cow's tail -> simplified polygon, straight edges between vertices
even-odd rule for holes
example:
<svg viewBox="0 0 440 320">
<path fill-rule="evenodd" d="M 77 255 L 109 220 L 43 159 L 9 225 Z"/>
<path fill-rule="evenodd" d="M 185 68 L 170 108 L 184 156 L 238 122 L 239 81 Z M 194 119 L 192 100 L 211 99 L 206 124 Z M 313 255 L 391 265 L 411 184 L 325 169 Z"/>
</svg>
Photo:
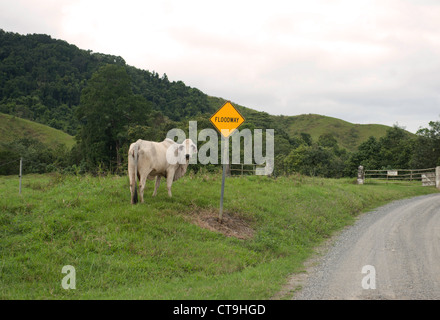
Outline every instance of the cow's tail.
<svg viewBox="0 0 440 320">
<path fill-rule="evenodd" d="M 137 182 L 137 178 L 138 174 L 137 170 L 138 164 L 138 153 L 139 145 L 136 143 L 134 147 L 133 154 L 134 167 L 134 171 L 131 178 L 133 179 L 134 183 L 134 194 L 131 196 L 133 197 L 132 200 L 133 204 L 134 204 L 138 203 L 138 199 Z"/>
<path fill-rule="evenodd" d="M 138 198 L 137 183 L 135 179 L 135 186 L 133 198 L 133 204 L 137 204 L 138 202 Z"/>
</svg>

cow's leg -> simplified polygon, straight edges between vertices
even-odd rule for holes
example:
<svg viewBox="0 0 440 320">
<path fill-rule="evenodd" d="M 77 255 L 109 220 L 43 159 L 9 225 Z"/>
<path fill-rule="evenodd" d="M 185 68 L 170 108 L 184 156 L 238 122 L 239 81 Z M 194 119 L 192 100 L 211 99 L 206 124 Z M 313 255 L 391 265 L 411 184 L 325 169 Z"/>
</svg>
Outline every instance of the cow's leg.
<svg viewBox="0 0 440 320">
<path fill-rule="evenodd" d="M 137 188 L 136 175 L 137 177 L 136 169 L 132 155 L 129 155 L 128 160 L 128 167 L 129 185 L 131 196 L 131 204 L 133 204 L 137 203 L 138 199 L 137 194 Z"/>
<path fill-rule="evenodd" d="M 171 170 L 167 171 L 167 188 L 169 197 L 172 197 L 171 189 L 174 178 L 175 169 L 169 169 Z"/>
<path fill-rule="evenodd" d="M 161 178 L 161 176 L 156 176 L 155 187 L 154 191 L 152 196 L 155 197 L 157 195 L 157 191 L 159 187 Z"/>
<path fill-rule="evenodd" d="M 144 191 L 146 182 L 148 175 L 149 174 L 151 170 L 144 172 L 140 175 L 139 182 L 139 194 L 140 202 L 143 203 L 144 201 Z"/>
</svg>

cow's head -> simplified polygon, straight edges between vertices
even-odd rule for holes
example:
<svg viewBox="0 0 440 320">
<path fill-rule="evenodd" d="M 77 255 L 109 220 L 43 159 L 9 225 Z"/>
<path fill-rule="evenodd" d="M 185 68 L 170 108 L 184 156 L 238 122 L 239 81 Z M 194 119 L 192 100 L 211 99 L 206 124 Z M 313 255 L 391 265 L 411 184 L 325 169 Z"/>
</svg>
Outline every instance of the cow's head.
<svg viewBox="0 0 440 320">
<path fill-rule="evenodd" d="M 181 144 L 175 143 L 171 144 L 167 150 L 166 158 L 169 164 L 173 165 L 177 163 L 182 164 L 188 164 L 190 159 L 193 154 L 197 153 L 197 146 L 193 143 L 191 139 L 185 139 Z"/>
<path fill-rule="evenodd" d="M 197 153 L 197 148 L 196 146 L 191 139 L 186 139 L 179 145 L 178 146 L 176 151 L 177 153 L 176 155 L 178 159 L 178 163 L 182 164 L 187 163 L 188 163 L 193 154 Z"/>
</svg>

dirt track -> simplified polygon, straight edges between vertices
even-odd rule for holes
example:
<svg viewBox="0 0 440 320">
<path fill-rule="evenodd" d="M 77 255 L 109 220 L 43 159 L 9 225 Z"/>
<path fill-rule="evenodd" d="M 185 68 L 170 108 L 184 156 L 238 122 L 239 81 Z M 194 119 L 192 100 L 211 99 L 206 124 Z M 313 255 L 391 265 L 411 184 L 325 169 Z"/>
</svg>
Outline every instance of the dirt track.
<svg viewBox="0 0 440 320">
<path fill-rule="evenodd" d="M 354 225 L 341 233 L 325 255 L 319 259 L 319 263 L 314 267 L 309 268 L 302 285 L 304 287 L 294 295 L 293 299 L 440 299 L 440 194 L 433 194 L 394 202 L 362 216 Z M 374 266 L 375 278 L 372 269 L 361 271 L 365 265 Z M 375 283 L 376 288 L 364 289 Z"/>
</svg>

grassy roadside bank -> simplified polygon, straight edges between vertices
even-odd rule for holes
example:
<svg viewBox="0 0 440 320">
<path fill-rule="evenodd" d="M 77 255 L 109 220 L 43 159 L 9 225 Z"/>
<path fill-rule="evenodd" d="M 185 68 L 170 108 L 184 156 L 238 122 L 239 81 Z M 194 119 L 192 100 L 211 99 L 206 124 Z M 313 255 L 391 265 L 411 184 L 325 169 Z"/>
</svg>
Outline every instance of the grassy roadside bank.
<svg viewBox="0 0 440 320">
<path fill-rule="evenodd" d="M 224 199 L 225 223 L 219 226 L 215 219 L 219 204 L 221 176 L 210 174 L 187 175 L 173 185 L 173 198 L 168 198 L 165 184 L 161 185 L 157 198 L 151 198 L 153 182 L 149 182 L 146 191 L 146 203 L 134 206 L 129 203 L 128 178 L 113 176 L 100 177 L 56 175 L 26 175 L 23 180 L 23 194 L 19 197 L 17 177 L 0 177 L 0 298 L 5 299 L 267 299 L 280 289 L 289 274 L 303 269 L 302 264 L 312 252 L 313 248 L 344 226 L 353 222 L 358 214 L 393 200 L 435 192 L 437 189 L 411 185 L 354 185 L 354 179 L 325 179 L 300 176 L 272 178 L 255 176 L 227 179 Z M 64 265 L 74 266 L 76 273 L 76 290 L 64 290 L 61 285 L 64 275 L 61 271 Z"/>
</svg>

